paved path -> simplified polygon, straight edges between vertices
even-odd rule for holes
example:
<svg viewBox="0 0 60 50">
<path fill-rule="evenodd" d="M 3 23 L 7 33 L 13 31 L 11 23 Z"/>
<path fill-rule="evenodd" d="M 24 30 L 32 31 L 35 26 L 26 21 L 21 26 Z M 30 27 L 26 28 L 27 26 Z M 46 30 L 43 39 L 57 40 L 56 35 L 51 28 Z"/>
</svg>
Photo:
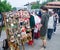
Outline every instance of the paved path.
<svg viewBox="0 0 60 50">
<path fill-rule="evenodd" d="M 2 50 L 2 48 L 3 40 L 7 38 L 5 31 L 2 31 L 0 39 L 0 50 Z"/>
<path fill-rule="evenodd" d="M 56 34 L 53 34 L 53 35 L 52 39 L 48 41 L 47 39 L 47 46 L 46 50 L 60 50 L 60 24 L 58 24 L 57 27 Z M 28 46 L 26 43 L 25 47 L 25 50 L 44 50 L 39 48 L 41 47 L 40 46 L 42 43 L 40 39 L 36 40 L 34 40 L 35 42 L 34 41 L 34 46 Z M 2 33 L 1 39 L 0 37 L 0 50 L 4 50 L 1 48 L 2 46 L 2 42 L 4 38 L 5 40 L 6 36 L 6 35 L 4 31 Z"/>
</svg>

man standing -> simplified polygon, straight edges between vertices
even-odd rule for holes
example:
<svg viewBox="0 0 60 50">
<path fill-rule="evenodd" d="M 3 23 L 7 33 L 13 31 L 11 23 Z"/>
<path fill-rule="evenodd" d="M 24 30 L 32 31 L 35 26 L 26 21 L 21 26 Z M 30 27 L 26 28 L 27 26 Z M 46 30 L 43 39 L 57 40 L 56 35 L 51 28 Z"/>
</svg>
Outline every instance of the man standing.
<svg viewBox="0 0 60 50">
<path fill-rule="evenodd" d="M 41 19 L 40 32 L 41 37 L 43 44 L 42 46 L 45 50 L 46 46 L 46 36 L 48 24 L 49 15 L 48 10 L 46 7 L 42 6 L 41 8 L 41 12 L 42 16 L 41 14 Z"/>
</svg>

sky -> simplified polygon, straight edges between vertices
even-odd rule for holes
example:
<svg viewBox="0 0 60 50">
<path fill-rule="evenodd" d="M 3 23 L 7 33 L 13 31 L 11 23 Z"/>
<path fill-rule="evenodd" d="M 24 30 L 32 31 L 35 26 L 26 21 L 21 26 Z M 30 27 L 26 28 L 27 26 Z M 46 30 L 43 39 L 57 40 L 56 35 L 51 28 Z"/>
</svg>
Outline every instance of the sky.
<svg viewBox="0 0 60 50">
<path fill-rule="evenodd" d="M 12 6 L 13 7 L 20 7 L 28 3 L 29 2 L 30 3 L 38 0 L 7 0 L 7 2 L 9 2 Z M 47 1 L 45 0 L 40 0 L 40 4 L 41 3 L 44 1 Z"/>
<path fill-rule="evenodd" d="M 12 6 L 13 7 L 20 7 L 28 3 L 29 1 L 29 3 L 37 0 L 7 0 L 7 2 L 9 2 Z"/>
</svg>

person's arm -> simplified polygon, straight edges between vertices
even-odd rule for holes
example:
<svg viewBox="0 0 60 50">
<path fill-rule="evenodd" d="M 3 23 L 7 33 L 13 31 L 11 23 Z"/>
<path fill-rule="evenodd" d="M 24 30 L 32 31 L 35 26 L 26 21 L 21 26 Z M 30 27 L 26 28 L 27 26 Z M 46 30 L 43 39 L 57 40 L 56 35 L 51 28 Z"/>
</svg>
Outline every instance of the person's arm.
<svg viewBox="0 0 60 50">
<path fill-rule="evenodd" d="M 42 26 L 43 26 L 45 21 L 45 17 L 44 16 L 46 15 L 42 15 L 41 20 L 41 22 L 39 26 L 39 30 L 40 30 Z"/>
<path fill-rule="evenodd" d="M 41 24 L 39 25 L 43 26 L 45 21 L 45 15 L 42 15 L 41 20 Z"/>
<path fill-rule="evenodd" d="M 31 14 L 30 19 L 30 27 L 33 28 L 35 27 L 35 21 L 33 16 Z"/>
<path fill-rule="evenodd" d="M 57 16 L 57 20 L 59 18 L 58 14 L 56 14 Z"/>
</svg>

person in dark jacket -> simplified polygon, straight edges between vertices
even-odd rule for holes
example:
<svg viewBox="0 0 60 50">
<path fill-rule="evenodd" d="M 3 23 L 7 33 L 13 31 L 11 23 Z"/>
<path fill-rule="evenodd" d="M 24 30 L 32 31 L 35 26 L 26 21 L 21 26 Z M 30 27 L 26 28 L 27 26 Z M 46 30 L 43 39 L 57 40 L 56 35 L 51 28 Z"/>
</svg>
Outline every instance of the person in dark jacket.
<svg viewBox="0 0 60 50">
<path fill-rule="evenodd" d="M 32 39 L 34 39 L 34 31 L 35 23 L 34 16 L 32 15 L 30 15 L 30 26 L 32 30 Z"/>
<path fill-rule="evenodd" d="M 41 25 L 40 30 L 40 34 L 42 41 L 43 45 L 41 46 L 44 48 L 46 48 L 46 36 L 48 23 L 49 17 L 48 9 L 47 8 L 42 6 L 41 9 L 41 14 L 42 12 L 41 19 Z"/>
<path fill-rule="evenodd" d="M 41 19 L 41 14 L 42 16 L 41 12 L 42 11 L 39 11 L 38 15 Z"/>
<path fill-rule="evenodd" d="M 2 13 L 0 11 L 0 36 L 1 38 L 1 33 L 2 29 L 3 21 Z"/>
</svg>

